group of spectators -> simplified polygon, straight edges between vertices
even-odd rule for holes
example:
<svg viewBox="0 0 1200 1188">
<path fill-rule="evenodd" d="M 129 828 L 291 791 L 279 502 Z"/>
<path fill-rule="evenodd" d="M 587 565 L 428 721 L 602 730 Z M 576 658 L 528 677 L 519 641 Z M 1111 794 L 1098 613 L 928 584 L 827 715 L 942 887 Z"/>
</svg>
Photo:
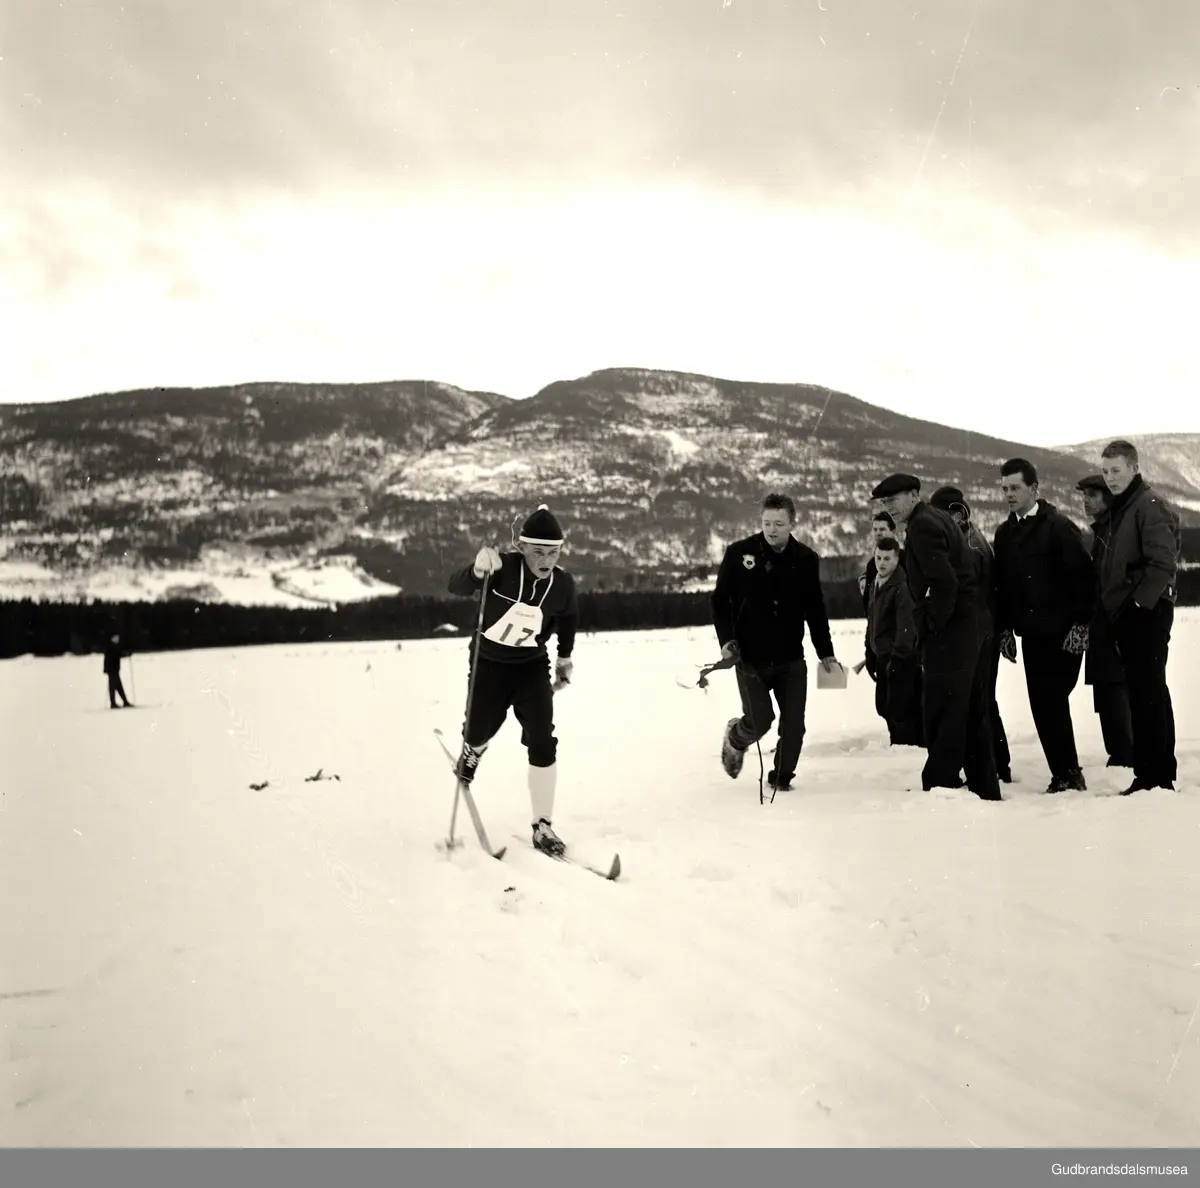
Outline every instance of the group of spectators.
<svg viewBox="0 0 1200 1188">
<path fill-rule="evenodd" d="M 1019 457 L 1000 466 L 999 487 L 1010 511 L 989 540 L 972 519 L 970 505 L 959 488 L 943 485 L 924 501 L 918 477 L 894 473 L 874 487 L 873 551 L 859 583 L 867 625 L 862 663 L 875 683 L 875 705 L 893 744 L 924 748 L 923 789 L 965 787 L 983 799 L 1002 800 L 1000 785 L 1013 781 L 1011 753 L 995 694 L 1001 660 L 1023 665 L 1031 712 L 1050 775 L 1047 793 L 1086 788 L 1069 702 L 1081 674 L 1091 687 L 1110 767 L 1132 767 L 1133 779 L 1121 794 L 1174 785 L 1176 770 L 1174 714 L 1166 674 L 1181 544 L 1179 515 L 1141 476 L 1137 449 L 1121 439 L 1102 450 L 1099 469 L 1076 484 L 1089 522 L 1083 529 L 1040 494 L 1036 467 Z M 739 775 L 746 750 L 768 732 L 779 708 L 779 742 L 768 781 L 774 789 L 791 787 L 804 738 L 807 671 L 802 647 L 807 623 L 818 658 L 828 670 L 836 665 L 815 552 L 794 539 L 795 505 L 786 495 L 770 495 L 762 502 L 762 531 L 727 548 L 712 596 L 714 624 L 725 659 L 735 663 L 743 713 L 726 724 L 721 759 L 730 777 Z"/>
</svg>

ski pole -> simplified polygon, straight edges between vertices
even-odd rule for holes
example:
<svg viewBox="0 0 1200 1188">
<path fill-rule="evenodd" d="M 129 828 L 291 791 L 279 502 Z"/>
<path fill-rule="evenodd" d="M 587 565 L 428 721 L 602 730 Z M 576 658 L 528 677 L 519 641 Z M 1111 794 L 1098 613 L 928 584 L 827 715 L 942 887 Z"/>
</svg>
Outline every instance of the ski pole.
<svg viewBox="0 0 1200 1188">
<path fill-rule="evenodd" d="M 467 742 L 467 732 L 473 701 L 483 627 L 484 613 L 490 577 L 490 573 L 485 573 L 481 590 L 480 599 L 469 679 L 466 705 L 462 735 L 464 746 Z M 454 832 L 461 791 L 461 781 L 456 773 L 455 793 L 447 845 L 448 849 L 454 849 Z"/>
</svg>

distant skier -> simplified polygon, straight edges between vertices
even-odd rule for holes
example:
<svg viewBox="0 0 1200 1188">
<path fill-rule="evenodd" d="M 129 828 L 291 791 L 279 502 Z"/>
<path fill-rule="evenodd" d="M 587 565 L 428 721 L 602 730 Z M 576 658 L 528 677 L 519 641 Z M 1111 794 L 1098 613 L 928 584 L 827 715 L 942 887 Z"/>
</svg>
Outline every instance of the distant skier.
<svg viewBox="0 0 1200 1188">
<path fill-rule="evenodd" d="M 807 672 L 803 646 L 806 620 L 811 630 L 814 650 L 828 672 L 836 662 L 819 572 L 819 554 L 791 536 L 796 516 L 794 502 L 786 495 L 770 494 L 761 503 L 761 532 L 727 546 L 711 597 L 714 626 L 724 659 L 737 658 L 736 671 L 743 713 L 727 723 L 722 745 L 721 762 L 730 779 L 740 775 L 746 749 L 766 735 L 775 719 L 772 694 L 779 708 L 779 740 L 768 782 L 774 790 L 790 789 L 805 735 Z"/>
<path fill-rule="evenodd" d="M 104 649 L 104 671 L 108 679 L 108 693 L 111 709 L 119 708 L 116 700 L 119 695 L 123 704 L 120 708 L 130 707 L 131 704 L 125 692 L 120 674 L 121 659 L 132 654 L 121 649 L 119 634 L 113 634 Z"/>
<path fill-rule="evenodd" d="M 514 552 L 501 553 L 493 547 L 480 548 L 473 563 L 449 578 L 449 592 L 461 596 L 479 595 L 486 576 L 488 583 L 482 621 L 482 635 L 473 634 L 469 666 L 468 709 L 463 731 L 463 745 L 455 772 L 467 785 L 473 782 L 481 757 L 504 722 L 510 707 L 522 728 L 521 742 L 527 751 L 533 846 L 554 857 L 563 854 L 565 845 L 552 828 L 557 769 L 557 740 L 554 733 L 554 689 L 571 681 L 578 612 L 577 588 L 573 577 L 557 565 L 565 535 L 545 504 L 524 521 Z M 552 633 L 558 635 L 553 684 L 546 642 Z"/>
</svg>

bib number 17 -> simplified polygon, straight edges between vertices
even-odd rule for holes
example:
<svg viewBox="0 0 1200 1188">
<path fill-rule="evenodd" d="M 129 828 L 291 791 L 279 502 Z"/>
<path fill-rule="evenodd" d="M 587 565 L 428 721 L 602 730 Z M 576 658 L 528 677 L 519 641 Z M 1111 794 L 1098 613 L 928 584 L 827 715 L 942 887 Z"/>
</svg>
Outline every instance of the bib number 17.
<svg viewBox="0 0 1200 1188">
<path fill-rule="evenodd" d="M 536 638 L 543 625 L 543 616 L 540 608 L 532 604 L 517 603 L 512 606 L 484 633 L 486 638 L 498 644 L 514 647 L 532 648 L 537 646 Z"/>
<path fill-rule="evenodd" d="M 498 637 L 497 642 L 508 644 L 512 646 L 525 646 L 530 639 L 536 634 L 536 629 L 529 627 L 519 627 L 515 624 L 510 622 L 505 627 L 503 631 Z M 512 638 L 515 631 L 517 636 Z"/>
</svg>

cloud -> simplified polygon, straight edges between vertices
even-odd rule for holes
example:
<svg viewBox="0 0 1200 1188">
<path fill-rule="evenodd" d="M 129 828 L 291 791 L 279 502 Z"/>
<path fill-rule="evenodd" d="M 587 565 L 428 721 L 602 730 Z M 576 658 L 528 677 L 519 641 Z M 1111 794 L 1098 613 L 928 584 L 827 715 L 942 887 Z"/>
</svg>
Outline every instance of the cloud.
<svg viewBox="0 0 1200 1188">
<path fill-rule="evenodd" d="M 802 203 L 923 183 L 971 187 L 1019 208 L 1138 227 L 1147 235 L 1188 236 L 1197 231 L 1200 163 L 1178 150 L 1200 133 L 1200 93 L 1193 48 L 1200 40 L 1200 7 L 1190 0 L 1133 5 L 1123 0 L 947 0 L 849 0 L 622 3 L 617 0 L 445 0 L 437 6 L 402 0 L 340 0 L 335 4 L 226 0 L 130 0 L 119 6 L 91 0 L 13 0 L 4 29 L 5 144 L 22 174 L 43 184 L 89 184 L 151 201 L 262 189 L 414 191 L 428 186 L 617 183 L 675 178 Z"/>
</svg>

